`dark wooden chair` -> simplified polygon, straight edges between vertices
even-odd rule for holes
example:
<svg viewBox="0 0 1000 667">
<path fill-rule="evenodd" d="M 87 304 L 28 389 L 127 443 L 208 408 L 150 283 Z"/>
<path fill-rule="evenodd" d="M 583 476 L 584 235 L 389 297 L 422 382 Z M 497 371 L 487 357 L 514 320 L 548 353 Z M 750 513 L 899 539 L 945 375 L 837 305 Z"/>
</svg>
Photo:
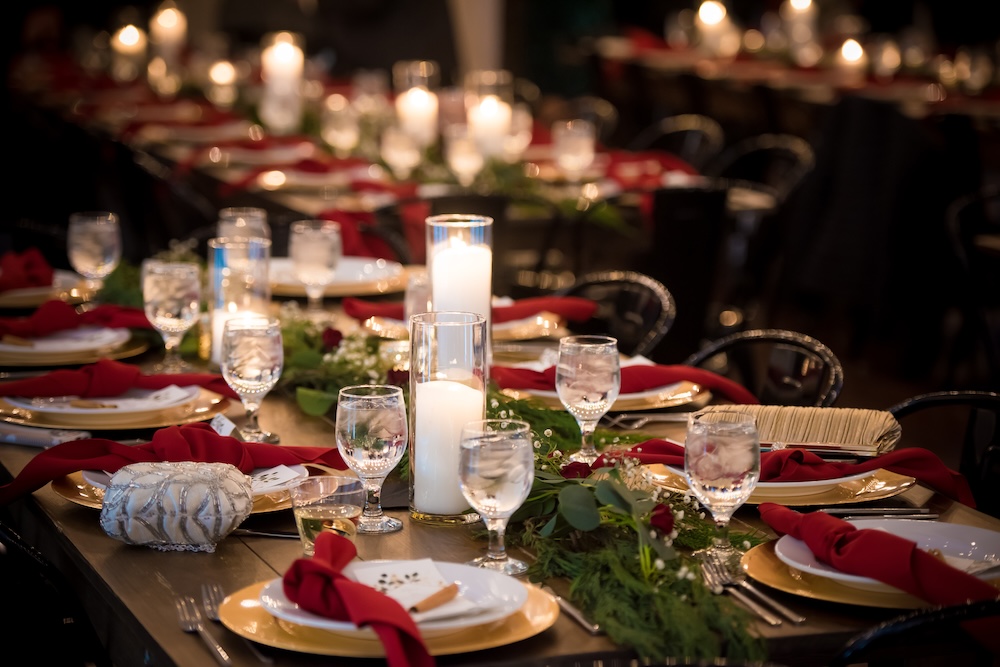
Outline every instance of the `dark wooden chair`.
<svg viewBox="0 0 1000 667">
<path fill-rule="evenodd" d="M 680 114 L 660 119 L 637 134 L 629 143 L 627 148 L 634 151 L 654 149 L 668 151 L 700 170 L 705 168 L 711 160 L 717 157 L 725 145 L 725 132 L 719 123 L 710 117 L 699 114 Z"/>
</svg>

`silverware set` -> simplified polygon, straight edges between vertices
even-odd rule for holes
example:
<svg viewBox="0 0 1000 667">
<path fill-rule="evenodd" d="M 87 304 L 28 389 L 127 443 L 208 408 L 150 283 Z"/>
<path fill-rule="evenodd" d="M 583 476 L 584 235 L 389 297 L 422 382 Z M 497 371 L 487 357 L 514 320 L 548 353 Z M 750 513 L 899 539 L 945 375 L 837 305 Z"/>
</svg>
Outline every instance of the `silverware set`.
<svg viewBox="0 0 1000 667">
<path fill-rule="evenodd" d="M 771 610 L 776 612 L 794 624 L 800 624 L 806 621 L 805 617 L 795 612 L 748 582 L 742 573 L 734 573 L 718 560 L 709 558 L 701 562 L 701 568 L 703 579 L 708 587 L 717 594 L 728 593 L 769 625 L 774 626 L 782 625 L 782 618 L 775 614 Z"/>
<path fill-rule="evenodd" d="M 203 622 L 201 613 L 192 596 L 182 596 L 175 600 L 178 617 L 182 630 L 188 633 L 197 633 L 204 642 L 218 663 L 225 666 L 231 665 L 232 661 L 228 653 L 206 629 Z"/>
<path fill-rule="evenodd" d="M 217 622 L 221 622 L 219 614 L 219 606 L 225 598 L 225 594 L 223 588 L 217 583 L 202 584 L 202 601 L 206 612 L 206 616 L 212 621 Z M 260 662 L 267 664 L 273 664 L 274 660 L 269 656 L 261 652 L 252 641 L 242 637 L 245 644 Z"/>
</svg>

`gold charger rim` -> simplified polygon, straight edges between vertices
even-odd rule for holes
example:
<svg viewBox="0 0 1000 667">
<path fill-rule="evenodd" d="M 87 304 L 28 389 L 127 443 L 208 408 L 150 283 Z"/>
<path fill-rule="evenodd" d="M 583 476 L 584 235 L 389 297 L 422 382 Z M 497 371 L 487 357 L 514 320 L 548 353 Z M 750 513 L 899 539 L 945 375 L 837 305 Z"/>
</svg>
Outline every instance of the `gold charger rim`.
<svg viewBox="0 0 1000 667">
<path fill-rule="evenodd" d="M 391 260 L 384 260 L 388 263 L 401 266 L 401 270 L 389 276 L 382 278 L 364 281 L 335 283 L 327 286 L 324 291 L 323 297 L 366 296 L 401 292 L 405 290 L 410 271 L 407 265 Z M 280 280 L 271 280 L 270 285 L 273 296 L 294 297 L 306 297 L 305 286 L 298 282 L 287 282 Z M 377 262 L 379 258 L 368 258 Z"/>
<path fill-rule="evenodd" d="M 832 488 L 815 494 L 786 496 L 779 493 L 770 494 L 754 491 L 745 504 L 758 504 L 766 502 L 772 502 L 788 506 L 801 506 L 847 504 L 888 498 L 899 494 L 916 484 L 916 479 L 880 468 L 861 479 L 842 482 Z M 645 467 L 655 483 L 675 492 L 682 493 L 689 491 L 688 485 L 683 478 L 675 474 L 662 464 L 649 464 Z M 867 490 L 870 484 L 876 484 L 879 488 Z"/>
<path fill-rule="evenodd" d="M 266 581 L 248 586 L 227 597 L 219 607 L 220 620 L 227 629 L 249 640 L 276 648 L 311 654 L 344 657 L 381 658 L 386 656 L 381 642 L 352 637 L 330 631 L 299 625 L 278 619 L 263 609 L 258 596 Z M 528 590 L 528 599 L 522 608 L 504 619 L 463 629 L 457 632 L 426 638 L 424 642 L 431 655 L 448 655 L 471 652 L 504 646 L 528 639 L 550 628 L 559 616 L 559 607 L 554 597 L 533 584 L 521 582 Z"/>
<path fill-rule="evenodd" d="M 10 290 L 4 293 L 0 293 L 0 309 L 35 308 L 50 300 L 62 300 L 72 305 L 77 305 L 93 298 L 96 292 L 88 288 L 82 277 L 78 277 L 77 281 L 72 285 L 59 285 L 55 284 L 57 277 L 53 277 L 54 284 L 47 290 L 40 288 L 29 293 L 19 292 L 21 290 Z"/>
<path fill-rule="evenodd" d="M 557 339 L 569 334 L 559 316 L 548 312 L 543 312 L 531 317 L 511 323 L 517 325 L 508 327 L 493 327 L 492 338 L 494 342 L 504 342 L 523 341 L 541 339 Z M 399 341 L 408 339 L 408 329 L 404 322 L 387 317 L 373 316 L 362 321 L 360 326 L 369 333 L 383 339 Z"/>
<path fill-rule="evenodd" d="M 711 393 L 699 384 L 687 381 L 683 381 L 670 385 L 664 386 L 660 392 L 649 391 L 643 392 L 644 396 L 640 397 L 619 396 L 611 407 L 610 412 L 619 412 L 643 410 L 651 410 L 685 406 L 702 401 L 707 397 L 710 399 Z M 540 401 L 549 408 L 564 409 L 558 396 L 540 395 L 529 390 L 507 388 L 500 390 L 506 395 L 516 400 L 533 399 Z M 676 387 L 670 391 L 666 390 L 671 387 Z"/>
<path fill-rule="evenodd" d="M 0 397 L 0 421 L 19 425 L 53 429 L 97 430 L 102 431 L 148 429 L 205 421 L 228 409 L 233 400 L 199 386 L 199 391 L 197 397 L 183 404 L 154 412 L 148 419 L 108 424 L 99 424 L 86 420 L 78 422 L 60 417 L 53 421 L 48 415 L 36 413 L 15 407 Z"/>
<path fill-rule="evenodd" d="M 61 354 L 55 354 L 29 359 L 13 354 L 0 353 L 0 366 L 44 367 L 58 365 L 80 365 L 94 363 L 103 358 L 112 359 L 121 359 L 136 356 L 148 350 L 150 343 L 141 337 L 132 334 L 127 341 L 109 351 L 92 350 Z"/>
</svg>

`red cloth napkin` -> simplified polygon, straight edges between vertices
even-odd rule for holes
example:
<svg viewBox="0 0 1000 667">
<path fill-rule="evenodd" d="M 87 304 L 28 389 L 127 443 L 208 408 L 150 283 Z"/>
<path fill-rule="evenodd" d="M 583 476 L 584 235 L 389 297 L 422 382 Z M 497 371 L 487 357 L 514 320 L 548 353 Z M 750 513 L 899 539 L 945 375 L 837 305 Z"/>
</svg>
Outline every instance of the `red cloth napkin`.
<svg viewBox="0 0 1000 667">
<path fill-rule="evenodd" d="M 185 461 L 230 463 L 249 475 L 256 468 L 269 468 L 281 465 L 316 463 L 343 470 L 347 467 L 336 448 L 289 446 L 242 442 L 233 437 L 219 435 L 207 422 L 162 428 L 154 433 L 151 442 L 135 446 L 125 445 L 112 440 L 97 438 L 66 442 L 41 451 L 27 464 L 12 482 L 0 488 L 0 506 L 33 491 L 55 479 L 82 470 L 104 470 L 112 473 L 126 465 L 139 462 L 174 462 Z"/>
<path fill-rule="evenodd" d="M 351 159 L 342 160 L 330 157 L 321 159 L 305 158 L 298 160 L 292 164 L 278 164 L 258 166 L 250 169 L 238 179 L 229 183 L 220 183 L 219 188 L 219 194 L 224 197 L 228 197 L 239 191 L 247 189 L 261 174 L 276 169 L 312 174 L 326 174 L 349 168 L 360 166 L 365 163 L 359 160 Z"/>
<path fill-rule="evenodd" d="M 356 212 L 337 209 L 332 209 L 319 212 L 317 218 L 337 222 L 340 226 L 343 255 L 348 256 L 369 257 L 390 259 L 396 261 L 400 259 L 395 251 L 381 238 L 372 230 L 376 222 L 374 214 L 367 212 Z"/>
<path fill-rule="evenodd" d="M 0 292 L 16 289 L 48 286 L 52 285 L 54 272 L 52 268 L 39 250 L 35 248 L 29 248 L 21 253 L 10 251 L 4 253 L 0 259 Z"/>
<path fill-rule="evenodd" d="M 814 453 L 801 450 L 780 450 L 761 453 L 761 482 L 792 482 L 830 479 L 882 469 L 909 476 L 970 507 L 975 507 L 975 502 L 968 484 L 964 477 L 948 468 L 934 453 L 921 448 L 906 448 L 887 453 L 856 464 L 826 461 Z M 684 467 L 684 449 L 681 445 L 661 439 L 650 439 L 623 452 L 630 457 L 639 459 L 643 464 L 659 464 L 680 468 Z M 598 467 L 610 463 L 613 458 L 623 454 L 618 452 L 604 454 L 594 465 Z"/>
<path fill-rule="evenodd" d="M 409 613 L 395 600 L 371 587 L 352 580 L 342 574 L 343 568 L 357 556 L 355 545 L 348 538 L 326 531 L 316 537 L 314 558 L 300 558 L 295 561 L 283 577 L 283 590 L 288 598 L 309 612 L 336 620 L 350 621 L 359 627 L 370 626 L 379 637 L 385 650 L 387 664 L 391 667 L 431 667 L 436 663 L 426 648 L 418 628 Z"/>
<path fill-rule="evenodd" d="M 634 393 L 656 388 L 683 381 L 694 382 L 713 391 L 738 404 L 759 404 L 758 399 L 742 386 L 725 377 L 709 371 L 691 366 L 681 365 L 634 365 L 621 368 L 621 394 Z M 550 367 L 544 371 L 498 366 L 491 368 L 491 378 L 502 388 L 548 391 L 555 390 L 556 367 Z"/>
<path fill-rule="evenodd" d="M 1000 592 L 988 583 L 949 565 L 933 555 L 918 548 L 915 543 L 882 530 L 859 529 L 848 522 L 823 512 L 800 513 L 778 504 L 762 503 L 759 508 L 762 519 L 778 533 L 802 540 L 819 560 L 845 573 L 872 578 L 897 588 L 932 604 L 949 606 L 974 601 L 996 599 Z M 987 646 L 1000 647 L 997 632 L 1000 628 L 996 618 L 962 624 Z"/>
<path fill-rule="evenodd" d="M 518 300 L 510 305 L 492 307 L 492 317 L 494 324 L 525 319 L 544 311 L 553 313 L 571 321 L 585 321 L 591 318 L 598 307 L 596 302 L 579 297 L 537 297 Z M 404 304 L 396 302 L 374 302 L 347 296 L 342 302 L 344 312 L 353 318 L 362 321 L 371 317 L 383 317 L 399 320 L 404 319 Z"/>
<path fill-rule="evenodd" d="M 0 383 L 0 396 L 48 397 L 53 396 L 77 396 L 88 398 L 117 396 L 132 388 L 157 390 L 170 385 L 187 386 L 197 385 L 224 396 L 238 399 L 238 395 L 229 387 L 220 375 L 205 373 L 160 374 L 146 375 L 136 366 L 109 359 L 101 359 L 95 363 L 75 369 L 59 369 L 41 376 Z"/>
<path fill-rule="evenodd" d="M 71 305 L 59 300 L 49 300 L 42 304 L 30 316 L 15 318 L 0 318 L 0 335 L 12 335 L 25 338 L 43 337 L 61 331 L 87 325 L 114 328 L 153 328 L 141 309 L 107 304 L 79 314 Z"/>
<path fill-rule="evenodd" d="M 243 151 L 263 151 L 288 147 L 295 147 L 301 144 L 314 144 L 313 140 L 309 136 L 296 135 L 294 136 L 267 136 L 256 139 L 249 138 L 216 142 L 211 145 L 200 147 L 191 151 L 186 158 L 177 162 L 174 167 L 173 177 L 181 177 L 188 173 L 195 164 L 207 156 L 212 151 L 216 149 L 235 149 Z"/>
</svg>

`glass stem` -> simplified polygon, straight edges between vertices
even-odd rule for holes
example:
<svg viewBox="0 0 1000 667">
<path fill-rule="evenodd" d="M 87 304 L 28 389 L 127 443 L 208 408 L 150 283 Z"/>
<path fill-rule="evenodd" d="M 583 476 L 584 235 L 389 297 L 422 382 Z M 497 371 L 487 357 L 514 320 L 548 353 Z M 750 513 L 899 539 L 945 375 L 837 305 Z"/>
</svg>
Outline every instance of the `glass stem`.
<svg viewBox="0 0 1000 667">
<path fill-rule="evenodd" d="M 381 494 L 384 478 L 367 478 L 363 480 L 366 491 L 366 500 L 363 512 L 364 518 L 373 519 L 380 519 L 383 515 L 383 511 L 381 505 Z"/>
<path fill-rule="evenodd" d="M 594 440 L 594 435 L 596 428 L 596 422 L 580 422 L 580 427 L 582 438 L 580 453 L 588 455 L 596 455 L 596 448 Z"/>
<path fill-rule="evenodd" d="M 728 536 L 729 517 L 722 519 L 715 519 L 715 531 L 713 537 L 713 543 L 716 548 L 726 549 L 730 549 L 730 542 Z"/>
<path fill-rule="evenodd" d="M 169 369 L 180 365 L 181 361 L 179 350 L 179 346 L 183 337 L 172 333 L 171 335 L 164 335 L 164 342 L 165 352 L 163 364 Z"/>
<path fill-rule="evenodd" d="M 487 518 L 485 522 L 488 532 L 489 538 L 488 557 L 493 560 L 498 561 L 503 561 L 507 559 L 504 542 L 507 518 Z"/>
<path fill-rule="evenodd" d="M 258 414 L 260 403 L 255 401 L 244 400 L 243 403 L 246 416 L 246 425 L 244 431 L 256 433 L 260 431 L 258 423 Z"/>
</svg>

